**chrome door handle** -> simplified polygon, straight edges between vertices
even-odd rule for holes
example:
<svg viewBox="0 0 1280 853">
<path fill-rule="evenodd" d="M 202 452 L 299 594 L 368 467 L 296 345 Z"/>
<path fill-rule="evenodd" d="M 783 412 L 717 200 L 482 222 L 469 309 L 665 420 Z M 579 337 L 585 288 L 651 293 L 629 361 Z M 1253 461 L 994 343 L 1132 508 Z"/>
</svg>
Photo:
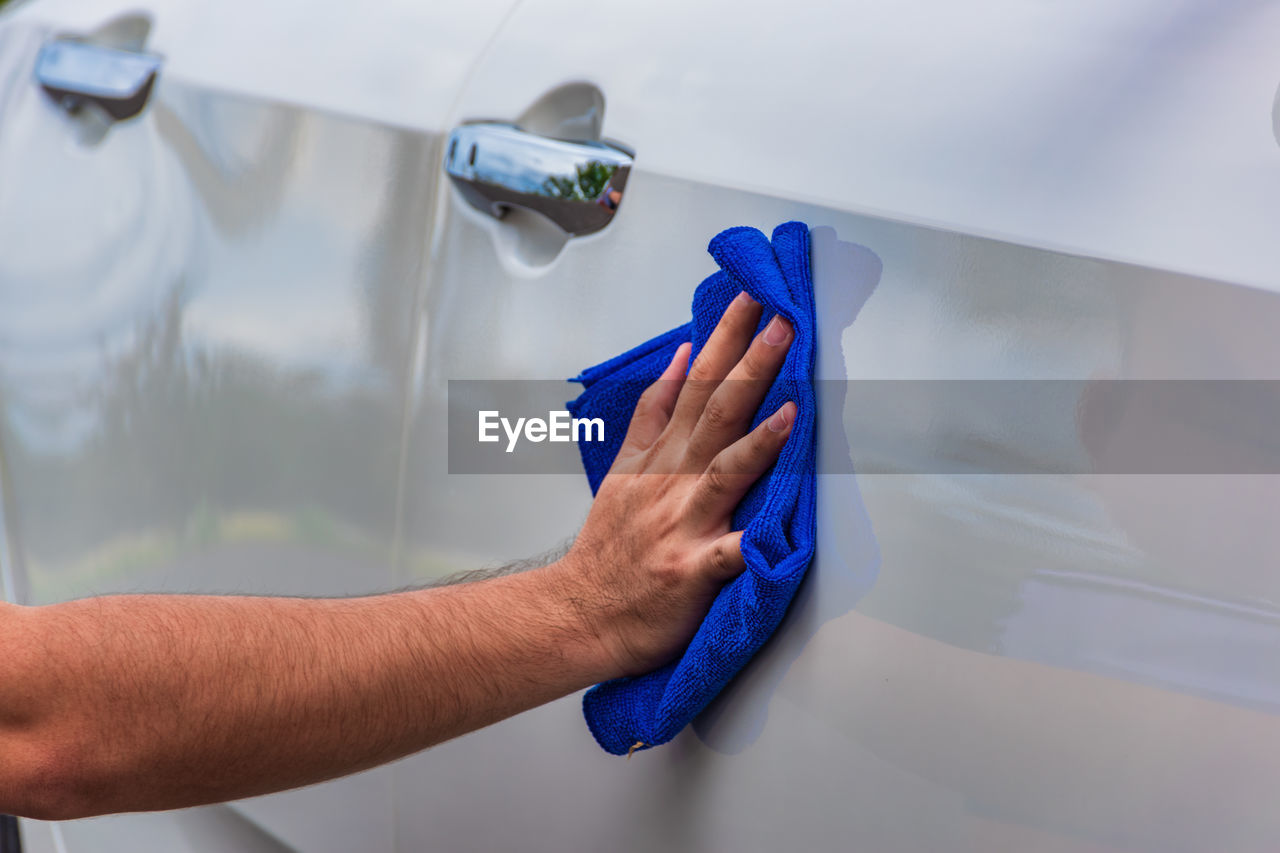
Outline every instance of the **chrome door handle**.
<svg viewBox="0 0 1280 853">
<path fill-rule="evenodd" d="M 597 232 L 609 224 L 619 206 L 632 163 L 632 155 L 617 147 L 599 141 L 566 141 L 533 134 L 509 123 L 485 122 L 460 126 L 451 133 L 445 159 L 445 170 L 467 201 L 473 206 L 500 219 L 510 207 L 523 207 L 544 215 L 571 236 Z"/>
<path fill-rule="evenodd" d="M 162 61 L 158 55 L 113 48 L 73 38 L 57 38 L 41 46 L 35 65 L 35 77 L 45 91 L 68 111 L 75 112 L 87 104 L 97 105 L 115 122 L 138 115 L 146 104 Z"/>
</svg>

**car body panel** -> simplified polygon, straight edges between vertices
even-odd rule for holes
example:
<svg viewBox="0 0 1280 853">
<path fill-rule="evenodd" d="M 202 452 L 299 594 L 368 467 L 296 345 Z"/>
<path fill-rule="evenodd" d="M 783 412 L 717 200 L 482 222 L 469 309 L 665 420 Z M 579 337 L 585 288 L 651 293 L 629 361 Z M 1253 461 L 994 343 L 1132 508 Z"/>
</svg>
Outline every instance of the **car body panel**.
<svg viewBox="0 0 1280 853">
<path fill-rule="evenodd" d="M 1269 54 L 1280 19 L 1272 5 L 1026 4 L 833 3 L 768 13 L 730 3 L 589 5 L 578 0 L 526 0 L 469 42 L 471 63 L 428 94 L 429 117 L 361 82 L 339 98 L 295 62 L 289 86 L 270 82 L 264 50 L 232 69 L 204 45 L 198 83 L 183 83 L 179 31 L 156 12 L 155 48 L 172 55 L 147 117 L 102 142 L 130 146 L 120 170 L 84 169 L 93 198 L 127 197 L 129 167 L 145 161 L 171 215 L 145 219 L 126 210 L 93 227 L 149 222 L 129 258 L 152 287 L 158 270 L 197 269 L 208 280 L 170 310 L 209 346 L 248 348 L 253 375 L 307 376 L 278 395 L 282 407 L 324 388 L 328 403 L 302 418 L 227 423 L 226 436 L 258 436 L 273 458 L 286 441 L 315 479 L 231 467 L 227 507 L 170 500 L 198 434 L 161 408 L 159 439 L 147 436 L 148 523 L 118 521 L 90 485 L 101 473 L 73 454 L 81 398 L 37 393 L 82 385 L 122 360 L 99 354 L 97 340 L 165 315 L 163 293 L 124 291 L 118 314 L 74 311 L 96 262 L 44 243 L 0 253 L 0 267 L 22 257 L 65 290 L 6 288 L 19 308 L 41 295 L 84 325 L 47 336 L 14 319 L 3 361 L 10 537 L 40 601 L 121 587 L 341 593 L 418 583 L 552 549 L 573 535 L 591 500 L 582 475 L 451 475 L 445 434 L 449 379 L 559 380 L 686 320 L 692 287 L 714 268 L 703 248 L 720 228 L 802 219 L 813 227 L 821 405 L 818 557 L 781 631 L 714 705 L 671 745 L 620 760 L 597 749 L 572 696 L 358 778 L 233 806 L 274 839 L 297 850 L 472 849 L 1270 850 L 1280 843 L 1272 800 L 1280 758 L 1275 506 L 1280 481 L 1264 464 L 1215 473 L 1120 473 L 1113 458 L 1168 432 L 1168 418 L 1140 406 L 1091 443 L 1086 390 L 1107 381 L 1280 379 L 1277 216 L 1280 158 L 1269 123 L 1278 75 Z M 544 252 L 540 224 L 518 213 L 498 222 L 440 181 L 440 134 L 465 120 L 514 120 L 566 83 L 594 86 L 604 97 L 603 135 L 636 151 L 623 202 L 608 228 Z M 1075 382 L 1081 408 L 1054 431 L 938 395 L 919 426 L 858 405 L 869 382 Z M 214 137 L 213 162 L 291 176 L 281 184 L 203 179 L 191 156 Z M 30 445 L 66 434 L 57 473 L 33 465 Z M 67 575 L 105 542 L 122 573 Z M 224 77 L 228 87 L 283 97 L 288 106 L 208 94 Z M 122 837 L 146 838 L 148 816 L 110 819 Z M 40 144 L 14 137 L 0 167 Z M 216 309 L 199 308 L 202 293 L 225 296 L 221 334 Z M 303 240 L 301 222 L 317 218 L 338 224 Z M 262 458 L 218 444 L 215 462 Z M 1203 439 L 1214 446 L 1236 440 L 1220 423 Z M 280 339 L 286 326 L 300 335 L 301 360 Z M 427 28 L 410 15 L 394 45 Z M 172 399 L 152 385 L 149 405 Z"/>
<path fill-rule="evenodd" d="M 1063 382 L 1079 393 L 1113 380 L 1278 378 L 1276 243 L 1262 234 L 1274 224 L 1280 157 L 1266 125 L 1276 81 L 1260 74 L 1252 28 L 1275 28 L 1274 10 L 1253 9 L 1196 31 L 1190 8 L 1143 20 L 1140 5 L 1038 8 L 808 4 L 793 20 L 708 2 L 677 13 L 662 4 L 631 4 L 608 39 L 553 40 L 592 14 L 583 2 L 524 2 L 471 75 L 455 120 L 512 119 L 568 80 L 590 80 L 605 96 L 603 135 L 637 151 L 616 220 L 600 234 L 571 239 L 551 261 L 523 250 L 536 235 L 523 217 L 495 220 L 450 193 L 424 302 L 425 351 L 412 435 L 405 549 L 453 553 L 453 567 L 515 559 L 569 538 L 589 505 L 585 485 L 571 476 L 445 474 L 447 380 L 565 377 L 686 320 L 692 287 L 714 268 L 703 247 L 720 228 L 802 219 L 814 227 L 823 402 L 822 433 L 839 435 L 876 473 L 820 475 L 820 537 L 814 571 L 778 635 L 710 710 L 671 745 L 623 761 L 595 751 L 573 697 L 406 760 L 397 766 L 397 836 L 404 848 L 497 849 L 1255 850 L 1275 846 L 1280 832 L 1265 794 L 1275 783 L 1280 669 L 1269 656 L 1280 640 L 1275 539 L 1267 512 L 1280 482 L 1261 459 L 1255 472 L 1133 474 L 1089 445 L 1083 423 L 1070 418 L 1052 435 L 973 405 L 927 410 L 929 429 L 898 435 L 892 418 L 857 409 L 860 382 Z M 1150 411 L 1106 434 L 1113 453 L 1166 424 Z M 1216 119 L 1170 133 L 1177 111 L 1211 107 Z M 1095 81 L 1120 74 L 1125 85 L 1100 94 Z M 1017 25 L 983 32 L 1002 9 Z M 445 571 L 429 559 L 407 581 Z M 1223 429 L 1204 438 L 1210 446 L 1235 440 Z M 1170 33 L 1205 42 L 1190 53 Z M 1031 451 L 1043 468 L 1018 467 Z"/>
<path fill-rule="evenodd" d="M 239 0 L 213 5 L 164 0 L 133 4 L 112 0 L 37 0 L 6 11 L 6 19 L 17 23 L 54 24 L 59 33 L 83 35 L 122 15 L 143 13 L 152 25 L 147 48 L 165 57 L 165 76 L 181 79 L 194 87 L 243 95 L 400 127 L 437 132 L 470 68 L 516 0 L 482 0 L 447 9 L 437 4 L 394 0 L 368 4 L 257 3 Z"/>
<path fill-rule="evenodd" d="M 511 119 L 549 88 L 567 80 L 590 80 L 607 98 L 605 133 L 637 150 L 637 166 L 664 175 L 1033 246 L 1273 288 L 1279 250 L 1270 235 L 1280 204 L 1272 110 L 1280 77 L 1271 49 L 1280 33 L 1280 9 L 1269 3 L 1171 4 L 1134 0 L 1032 5 L 1006 0 L 951 5 L 930 0 L 815 0 L 787 10 L 759 3 L 630 0 L 610 5 L 607 17 L 587 0 L 526 0 L 513 13 L 468 80 L 457 118 Z M 596 37 L 565 38 L 588 28 Z"/>
<path fill-rule="evenodd" d="M 57 29 L 12 21 L 0 30 L 5 75 L 0 257 L 0 401 L 4 483 L 5 575 L 17 601 L 43 603 L 107 592 L 193 592 L 352 596 L 393 586 L 404 387 L 414 345 L 414 314 L 441 136 L 210 89 L 163 72 L 144 115 L 85 141 L 75 122 L 39 90 L 29 75 L 35 52 Z M 322 786 L 236 805 L 299 849 L 392 850 L 390 773 L 377 770 Z M 221 824 L 182 819 L 179 824 L 197 840 Z M 153 834 L 148 816 L 119 819 L 145 839 Z M 92 830 L 67 829 L 67 840 L 102 837 L 104 824 Z"/>
<path fill-rule="evenodd" d="M 1274 775 L 1280 670 L 1268 655 L 1280 638 L 1272 560 L 1277 546 L 1267 512 L 1280 482 L 1274 474 L 1006 473 L 991 459 L 1018 462 L 1028 447 L 1084 454 L 1082 446 L 1045 448 L 1043 433 L 1013 430 L 984 411 L 938 409 L 928 441 L 890 443 L 877 416 L 834 402 L 821 421 L 885 474 L 821 474 L 819 544 L 814 571 L 780 633 L 714 707 L 671 745 L 623 760 L 604 755 L 590 740 L 575 696 L 397 764 L 397 835 L 404 848 L 671 849 L 1063 849 L 1263 849 L 1279 836 L 1266 795 Z M 459 554 L 451 568 L 511 560 L 571 536 L 589 502 L 584 482 L 560 475 L 450 475 L 439 430 L 450 377 L 562 377 L 680 322 L 691 285 L 714 268 L 685 234 L 713 217 L 763 227 L 793 217 L 814 223 L 819 304 L 838 304 L 849 291 L 875 289 L 847 331 L 848 310 L 819 315 L 824 377 L 858 382 L 950 379 L 1271 378 L 1280 353 L 1269 330 L 1280 318 L 1276 295 L 1221 282 L 1049 252 L 650 175 L 637 166 L 615 232 L 568 246 L 554 268 L 536 279 L 505 275 L 488 230 L 499 227 L 458 208 L 450 221 L 430 298 L 448 306 L 428 353 L 416 422 L 406 543 Z M 947 465 L 976 446 L 990 455 L 969 474 Z M 647 328 L 619 341 L 616 316 Z M 480 801 L 504 819 L 488 821 L 467 804 Z M 547 333 L 568 315 L 574 338 Z M 643 238 L 629 237 L 630 222 L 644 222 Z"/>
</svg>

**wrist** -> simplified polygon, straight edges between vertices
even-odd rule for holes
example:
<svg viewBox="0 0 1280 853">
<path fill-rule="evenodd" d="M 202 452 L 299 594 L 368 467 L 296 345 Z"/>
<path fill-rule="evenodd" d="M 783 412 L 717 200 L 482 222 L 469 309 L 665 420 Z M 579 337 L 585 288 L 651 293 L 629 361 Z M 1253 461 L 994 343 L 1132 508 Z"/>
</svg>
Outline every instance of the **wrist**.
<svg viewBox="0 0 1280 853">
<path fill-rule="evenodd" d="M 536 577 L 545 600 L 545 612 L 553 614 L 562 627 L 564 638 L 566 659 L 585 674 L 588 685 L 618 677 L 621 673 L 609 644 L 608 608 L 602 607 L 587 587 L 584 579 L 588 574 L 588 568 L 581 564 L 576 554 L 571 552 L 560 559 L 526 575 L 531 578 Z"/>
</svg>

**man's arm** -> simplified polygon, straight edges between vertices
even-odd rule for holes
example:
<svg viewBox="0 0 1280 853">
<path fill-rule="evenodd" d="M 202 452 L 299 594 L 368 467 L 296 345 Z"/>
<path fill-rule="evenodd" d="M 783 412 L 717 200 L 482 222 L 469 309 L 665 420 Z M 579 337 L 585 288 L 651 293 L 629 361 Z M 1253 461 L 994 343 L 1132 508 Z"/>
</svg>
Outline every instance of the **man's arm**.
<svg viewBox="0 0 1280 853">
<path fill-rule="evenodd" d="M 729 515 L 746 490 L 775 461 L 795 417 L 792 403 L 743 436 L 793 337 L 780 319 L 752 342 L 761 308 L 744 295 L 731 305 L 686 378 L 687 344 L 640 401 L 621 451 L 568 555 L 540 569 L 471 583 L 363 598 L 320 599 L 202 596 L 109 596 L 35 608 L 0 607 L 0 811 L 54 820 L 117 811 L 175 808 L 250 796 L 328 779 L 389 761 L 607 679 L 646 671 L 671 659 L 689 641 L 721 585 L 743 569 L 738 533 L 730 532 Z"/>
<path fill-rule="evenodd" d="M 0 752 L 0 803 L 6 811 L 46 818 L 65 818 L 112 811 L 163 809 L 231 799 L 301 785 L 382 763 L 586 686 L 609 671 L 581 621 L 558 594 L 555 571 L 543 570 L 469 584 L 357 599 L 303 599 L 197 596 L 112 596 L 4 614 L 4 648 L 16 650 L 0 666 L 7 720 Z"/>
</svg>

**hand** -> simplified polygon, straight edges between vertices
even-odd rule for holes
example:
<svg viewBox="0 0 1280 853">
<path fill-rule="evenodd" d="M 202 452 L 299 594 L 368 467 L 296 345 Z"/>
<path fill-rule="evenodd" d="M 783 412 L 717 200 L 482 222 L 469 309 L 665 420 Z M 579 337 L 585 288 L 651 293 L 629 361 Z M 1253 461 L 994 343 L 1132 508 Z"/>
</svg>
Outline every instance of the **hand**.
<svg viewBox="0 0 1280 853">
<path fill-rule="evenodd" d="M 790 401 L 748 434 L 744 434 L 785 358 L 794 334 L 789 322 L 778 316 L 752 341 L 763 309 L 744 292 L 731 303 L 685 378 L 691 345 L 682 344 L 661 377 L 641 395 L 623 444 L 573 547 L 556 568 L 600 648 L 607 677 L 642 674 L 668 662 L 688 644 L 721 587 L 745 569 L 738 532 L 730 532 L 732 511 L 756 480 L 773 464 L 790 434 L 797 407 Z"/>
</svg>

